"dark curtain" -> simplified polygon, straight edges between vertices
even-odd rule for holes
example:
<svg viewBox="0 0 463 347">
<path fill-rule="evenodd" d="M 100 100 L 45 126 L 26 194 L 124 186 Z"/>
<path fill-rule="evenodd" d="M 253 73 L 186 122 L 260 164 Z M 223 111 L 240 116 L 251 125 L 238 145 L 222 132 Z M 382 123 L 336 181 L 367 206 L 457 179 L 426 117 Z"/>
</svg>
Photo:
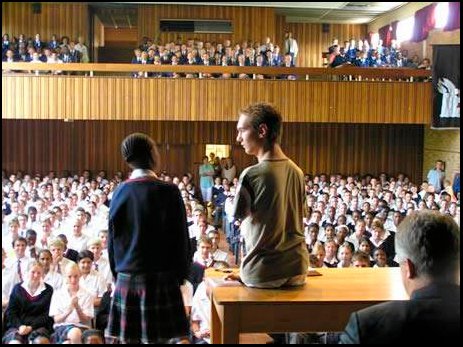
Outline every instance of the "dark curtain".
<svg viewBox="0 0 463 347">
<path fill-rule="evenodd" d="M 397 38 L 397 28 L 399 21 L 395 21 L 391 23 L 391 29 L 392 27 L 391 36 L 391 40 L 396 40 Z"/>
<path fill-rule="evenodd" d="M 435 128 L 460 128 L 460 45 L 433 45 L 433 87 L 434 91 L 433 110 L 433 115 L 432 126 Z"/>
<path fill-rule="evenodd" d="M 387 47 L 390 46 L 391 34 L 390 29 L 390 25 L 388 24 L 378 29 L 379 38 L 383 41 L 383 46 Z"/>
<path fill-rule="evenodd" d="M 435 15 L 434 17 L 435 8 L 437 4 L 434 3 L 421 9 L 415 12 L 415 20 L 413 33 L 412 42 L 419 42 L 424 40 L 428 37 L 429 31 L 435 27 Z"/>
<path fill-rule="evenodd" d="M 461 28 L 460 27 L 460 3 L 458 2 L 449 2 L 449 15 L 447 23 L 445 27 L 444 26 L 444 31 L 450 31 Z"/>
</svg>

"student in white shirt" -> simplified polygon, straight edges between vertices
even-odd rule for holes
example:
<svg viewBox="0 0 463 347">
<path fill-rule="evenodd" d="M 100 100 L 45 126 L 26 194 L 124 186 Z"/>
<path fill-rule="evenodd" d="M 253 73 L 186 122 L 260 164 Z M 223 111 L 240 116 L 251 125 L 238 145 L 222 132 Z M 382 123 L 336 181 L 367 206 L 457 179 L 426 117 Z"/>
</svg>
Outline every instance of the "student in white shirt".
<svg viewBox="0 0 463 347">
<path fill-rule="evenodd" d="M 6 259 L 5 264 L 6 268 L 8 268 L 9 272 L 15 274 L 14 280 L 14 284 L 20 283 L 24 280 L 27 273 L 28 267 L 31 259 L 25 255 L 25 253 L 27 242 L 25 238 L 19 237 L 13 242 L 13 247 L 14 255 Z"/>
<path fill-rule="evenodd" d="M 89 292 L 94 296 L 94 306 L 96 307 L 100 306 L 102 296 L 107 291 L 107 285 L 105 281 L 101 275 L 96 271 L 92 269 L 94 258 L 93 253 L 87 249 L 83 251 L 79 252 L 78 259 L 78 264 L 81 275 L 79 282 L 80 286 L 85 289 Z"/>
<path fill-rule="evenodd" d="M 94 296 L 79 285 L 81 274 L 77 264 L 73 263 L 67 266 L 65 270 L 65 280 L 66 284 L 59 290 L 54 292 L 52 297 L 49 315 L 54 318 L 54 326 L 55 332 L 53 335 L 53 342 L 58 344 L 63 343 L 80 344 L 82 340 L 82 331 L 91 328 L 91 320 L 94 316 Z"/>
<path fill-rule="evenodd" d="M 202 282 L 198 287 L 193 297 L 192 309 L 191 316 L 191 328 L 195 344 L 203 344 L 205 343 L 210 344 L 210 338 L 211 302 L 207 287 L 205 282 Z"/>
<path fill-rule="evenodd" d="M 211 255 L 214 262 L 222 262 L 226 263 L 228 268 L 229 261 L 229 257 L 228 253 L 224 251 L 219 249 L 220 235 L 220 233 L 216 230 L 210 230 L 207 235 L 212 242 Z"/>
<path fill-rule="evenodd" d="M 105 280 L 108 290 L 110 290 L 113 279 L 113 275 L 112 275 L 108 259 L 102 256 L 102 241 L 98 238 L 92 238 L 88 243 L 88 250 L 92 252 L 94 257 L 92 267 L 93 270 L 99 273 L 101 277 Z"/>
<path fill-rule="evenodd" d="M 50 285 L 55 291 L 61 288 L 63 284 L 63 276 L 52 269 L 52 264 L 53 260 L 52 253 L 47 249 L 43 249 L 38 254 L 38 260 L 42 265 L 44 269 L 44 282 Z"/>
</svg>

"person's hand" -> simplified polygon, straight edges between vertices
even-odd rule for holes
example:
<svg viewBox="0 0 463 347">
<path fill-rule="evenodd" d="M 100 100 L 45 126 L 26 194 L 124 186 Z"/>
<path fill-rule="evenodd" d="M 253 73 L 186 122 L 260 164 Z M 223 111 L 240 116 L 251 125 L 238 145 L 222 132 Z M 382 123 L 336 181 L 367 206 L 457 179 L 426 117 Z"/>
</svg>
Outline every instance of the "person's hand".
<svg viewBox="0 0 463 347">
<path fill-rule="evenodd" d="M 76 308 L 77 310 L 78 304 L 78 298 L 79 297 L 75 296 L 71 298 L 71 307 Z"/>
<path fill-rule="evenodd" d="M 27 335 L 32 331 L 32 327 L 31 326 L 21 325 L 18 330 L 18 333 L 23 336 L 26 335 Z"/>
<path fill-rule="evenodd" d="M 57 264 L 60 263 L 63 258 L 63 256 L 61 255 L 59 256 L 55 256 L 57 257 L 53 258 L 53 265 L 55 266 L 59 265 Z"/>
<path fill-rule="evenodd" d="M 206 338 L 210 337 L 210 330 L 208 329 L 203 329 L 205 330 L 201 330 L 200 332 L 202 336 L 202 338 Z"/>
<path fill-rule="evenodd" d="M 224 280 L 229 281 L 237 281 L 241 282 L 241 279 L 239 275 L 235 273 L 231 273 L 227 274 L 224 278 Z"/>
</svg>

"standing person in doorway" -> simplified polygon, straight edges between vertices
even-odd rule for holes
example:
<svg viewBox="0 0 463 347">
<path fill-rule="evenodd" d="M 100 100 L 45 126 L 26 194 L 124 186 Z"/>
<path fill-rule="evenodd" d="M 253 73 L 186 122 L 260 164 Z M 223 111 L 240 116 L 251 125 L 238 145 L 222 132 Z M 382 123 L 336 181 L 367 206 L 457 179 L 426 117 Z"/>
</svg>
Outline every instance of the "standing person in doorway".
<svg viewBox="0 0 463 347">
<path fill-rule="evenodd" d="M 214 168 L 209 162 L 207 156 L 203 156 L 203 164 L 199 166 L 200 186 L 203 201 L 205 205 L 206 205 L 212 201 L 212 190 L 214 183 L 213 177 L 215 173 Z"/>
<path fill-rule="evenodd" d="M 240 279 L 247 286 L 262 288 L 276 288 L 284 286 L 295 286 L 304 284 L 309 263 L 309 257 L 305 243 L 303 223 L 305 200 L 305 191 L 303 173 L 301 169 L 285 155 L 280 146 L 282 117 L 271 104 L 259 103 L 252 105 L 241 111 L 237 127 L 237 140 L 244 148 L 246 153 L 257 157 L 258 163 L 245 169 L 240 176 L 232 213 L 235 218 L 241 220 L 241 232 L 244 237 L 246 254 L 241 263 L 240 278 L 232 274 L 227 277 L 230 279 Z"/>
<path fill-rule="evenodd" d="M 180 337 L 185 338 L 188 333 L 189 326 L 185 313 L 180 287 L 188 275 L 190 263 L 189 255 L 190 251 L 185 209 L 179 190 L 176 186 L 159 180 L 154 171 L 159 163 L 159 154 L 154 141 L 145 134 L 134 133 L 124 139 L 121 146 L 122 157 L 133 170 L 129 179 L 120 185 L 114 193 L 110 206 L 109 219 L 108 252 L 111 270 L 116 281 L 115 292 L 111 303 L 110 314 L 105 336 L 118 339 L 121 343 L 165 343 L 171 338 Z"/>
</svg>

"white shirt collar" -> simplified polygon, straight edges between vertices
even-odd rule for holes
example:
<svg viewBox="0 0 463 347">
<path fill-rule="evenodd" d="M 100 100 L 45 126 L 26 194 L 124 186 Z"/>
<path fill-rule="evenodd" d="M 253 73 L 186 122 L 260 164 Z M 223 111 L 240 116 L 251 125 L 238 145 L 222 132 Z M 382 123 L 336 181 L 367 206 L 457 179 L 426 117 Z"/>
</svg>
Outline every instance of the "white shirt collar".
<svg viewBox="0 0 463 347">
<path fill-rule="evenodd" d="M 157 176 L 155 172 L 151 170 L 147 169 L 137 169 L 133 170 L 129 178 L 131 179 L 135 179 L 143 177 L 152 177 L 157 178 Z"/>
<path fill-rule="evenodd" d="M 29 280 L 26 279 L 26 280 L 21 283 L 21 285 L 31 297 L 35 297 L 41 294 L 46 288 L 44 281 L 42 280 L 37 289 L 34 293 L 30 291 L 29 286 L 28 288 Z"/>
</svg>

